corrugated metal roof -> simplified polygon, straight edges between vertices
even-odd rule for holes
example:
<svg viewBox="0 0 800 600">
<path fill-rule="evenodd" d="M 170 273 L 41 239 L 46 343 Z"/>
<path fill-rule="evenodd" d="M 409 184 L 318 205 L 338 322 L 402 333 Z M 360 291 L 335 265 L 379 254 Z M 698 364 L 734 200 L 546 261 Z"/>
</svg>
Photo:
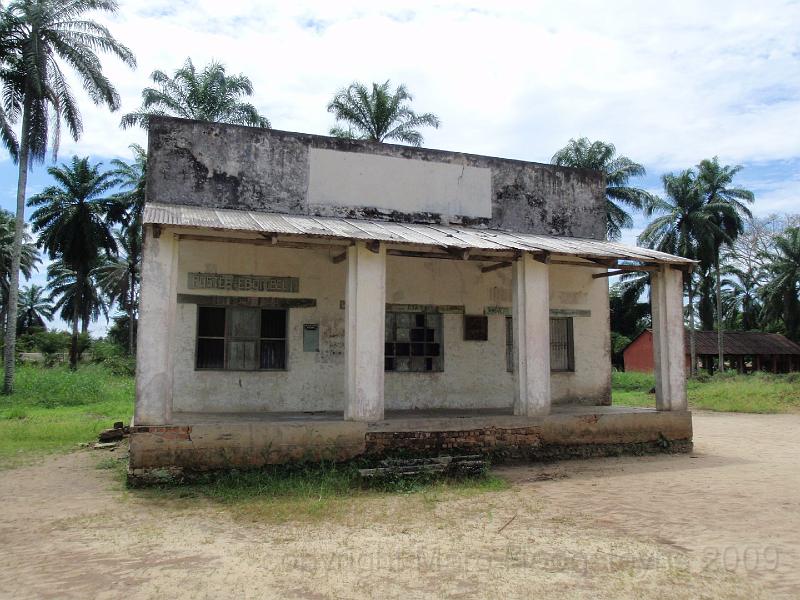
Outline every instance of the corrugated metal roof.
<svg viewBox="0 0 800 600">
<path fill-rule="evenodd" d="M 780 334 L 754 331 L 724 331 L 723 340 L 723 347 L 725 355 L 800 355 L 800 345 Z M 718 355 L 718 333 L 714 331 L 695 331 L 695 347 L 697 355 Z M 652 329 L 646 329 L 632 340 L 623 350 L 623 352 L 632 346 L 643 335 L 652 336 Z M 684 335 L 685 353 L 690 355 L 690 332 L 687 328 Z"/>
<path fill-rule="evenodd" d="M 557 236 L 541 235 L 468 227 L 296 215 L 148 203 L 144 212 L 144 223 L 186 227 L 316 237 L 373 240 L 392 243 L 497 251 L 516 250 L 578 256 L 590 258 L 606 258 L 678 264 L 689 264 L 694 261 L 653 250 L 629 246 L 616 242 Z"/>
<path fill-rule="evenodd" d="M 774 333 L 735 331 L 725 331 L 723 338 L 723 348 L 725 354 L 740 355 L 765 354 L 785 354 L 800 355 L 800 346 L 782 335 Z M 695 342 L 697 354 L 718 354 L 718 334 L 714 331 L 695 331 Z M 685 338 L 686 352 L 689 353 L 689 333 L 687 332 Z"/>
</svg>

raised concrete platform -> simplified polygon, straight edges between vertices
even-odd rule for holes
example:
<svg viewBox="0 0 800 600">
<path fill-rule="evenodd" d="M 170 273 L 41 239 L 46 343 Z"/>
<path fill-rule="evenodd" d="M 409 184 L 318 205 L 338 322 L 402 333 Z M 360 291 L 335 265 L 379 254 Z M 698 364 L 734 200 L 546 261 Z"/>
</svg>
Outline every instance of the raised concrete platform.
<svg viewBox="0 0 800 600">
<path fill-rule="evenodd" d="M 343 460 L 390 455 L 435 455 L 453 453 L 480 453 L 489 455 L 496 461 L 513 459 L 532 460 L 669 451 L 690 451 L 692 442 L 691 412 L 602 406 L 555 406 L 550 415 L 535 417 L 514 416 L 510 410 L 456 410 L 388 411 L 384 420 L 373 423 L 345 421 L 340 413 L 175 413 L 169 425 L 131 427 L 130 468 L 134 476 L 152 469 L 171 467 L 195 471 L 252 467 L 296 461 Z"/>
</svg>

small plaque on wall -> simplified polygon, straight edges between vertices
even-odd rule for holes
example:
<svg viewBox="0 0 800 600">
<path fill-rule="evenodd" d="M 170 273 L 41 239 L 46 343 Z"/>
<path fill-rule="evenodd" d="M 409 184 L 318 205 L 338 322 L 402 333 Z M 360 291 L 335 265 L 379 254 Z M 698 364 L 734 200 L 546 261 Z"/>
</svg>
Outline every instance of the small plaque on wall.
<svg viewBox="0 0 800 600">
<path fill-rule="evenodd" d="M 484 315 L 464 315 L 464 341 L 488 341 L 488 318 Z"/>
<path fill-rule="evenodd" d="M 318 324 L 303 324 L 303 352 L 319 352 L 319 328 Z"/>
</svg>

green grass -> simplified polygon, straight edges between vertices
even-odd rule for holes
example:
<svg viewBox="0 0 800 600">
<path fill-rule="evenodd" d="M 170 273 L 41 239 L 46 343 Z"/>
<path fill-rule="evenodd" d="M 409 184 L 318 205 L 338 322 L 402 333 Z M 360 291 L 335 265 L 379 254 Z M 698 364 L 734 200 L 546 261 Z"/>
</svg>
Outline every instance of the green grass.
<svg viewBox="0 0 800 600">
<path fill-rule="evenodd" d="M 359 509 L 361 502 L 390 495 L 405 495 L 420 501 L 414 505 L 431 508 L 443 499 L 455 496 L 463 497 L 481 493 L 506 489 L 509 485 L 505 480 L 488 472 L 478 476 L 461 478 L 423 477 L 401 478 L 371 482 L 363 480 L 358 473 L 358 465 L 354 463 L 323 463 L 276 466 L 250 471 L 229 471 L 209 475 L 203 480 L 180 485 L 168 484 L 135 490 L 134 493 L 155 501 L 163 500 L 174 508 L 190 508 L 200 503 L 209 502 L 223 506 L 235 517 L 247 520 L 276 522 L 329 520 Z"/>
<path fill-rule="evenodd" d="M 100 365 L 83 365 L 74 373 L 66 367 L 45 368 L 34 365 L 23 365 L 17 368 L 14 393 L 10 396 L 0 396 L 0 468 L 11 466 L 38 454 L 75 448 L 79 443 L 94 441 L 99 431 L 112 426 L 115 421 L 129 422 L 133 412 L 134 384 L 132 377 L 115 375 Z"/>
<path fill-rule="evenodd" d="M 796 374 L 778 375 L 763 373 L 743 375 L 725 373 L 710 377 L 703 375 L 687 382 L 687 392 L 690 408 L 723 412 L 774 413 L 792 412 L 800 410 L 800 375 Z M 615 372 L 612 376 L 612 403 L 617 405 L 641 407 L 654 407 L 656 397 L 648 392 L 654 385 L 653 374 Z"/>
</svg>

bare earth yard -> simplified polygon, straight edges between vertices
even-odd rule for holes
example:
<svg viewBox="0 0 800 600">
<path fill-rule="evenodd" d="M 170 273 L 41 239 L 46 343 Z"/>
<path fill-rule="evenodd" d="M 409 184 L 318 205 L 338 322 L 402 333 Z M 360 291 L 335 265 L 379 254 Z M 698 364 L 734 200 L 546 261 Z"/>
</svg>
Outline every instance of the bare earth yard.
<svg viewBox="0 0 800 600">
<path fill-rule="evenodd" d="M 124 489 L 112 470 L 96 469 L 98 462 L 115 454 L 92 450 L 47 458 L 40 464 L 0 472 L 0 595 L 4 598 L 331 598 L 620 598 L 755 598 L 800 597 L 800 414 L 760 415 L 695 413 L 695 453 L 691 455 L 599 459 L 500 468 L 497 473 L 511 482 L 510 489 L 481 493 L 401 494 L 351 499 L 325 518 L 283 521 L 256 518 L 206 500 L 166 498 Z"/>
</svg>

